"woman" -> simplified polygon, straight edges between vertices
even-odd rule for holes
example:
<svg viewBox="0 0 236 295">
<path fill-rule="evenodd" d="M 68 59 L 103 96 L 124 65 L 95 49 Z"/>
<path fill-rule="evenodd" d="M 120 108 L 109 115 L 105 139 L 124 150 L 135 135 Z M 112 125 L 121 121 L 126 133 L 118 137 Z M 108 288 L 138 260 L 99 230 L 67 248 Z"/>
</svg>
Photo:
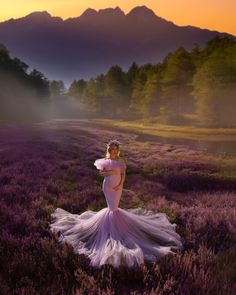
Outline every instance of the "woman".
<svg viewBox="0 0 236 295">
<path fill-rule="evenodd" d="M 119 157 L 120 149 L 120 142 L 116 140 L 111 140 L 107 145 L 107 149 L 105 158 L 97 159 L 94 164 L 99 171 L 99 174 L 104 177 L 103 186 L 103 190 L 108 207 L 97 212 L 87 211 L 79 215 L 70 213 L 58 207 L 52 215 L 54 222 L 50 225 L 50 229 L 54 232 L 60 232 L 59 242 L 66 242 L 72 245 L 76 253 L 84 254 L 90 258 L 90 264 L 95 267 L 100 267 L 104 264 L 112 264 L 115 268 L 125 264 L 129 267 L 138 266 L 146 261 L 155 261 L 165 255 L 170 253 L 174 254 L 173 250 L 183 249 L 182 239 L 175 230 L 176 224 L 171 224 L 168 219 L 165 213 L 154 213 L 150 211 L 146 211 L 140 208 L 136 209 L 122 209 L 118 207 L 122 192 L 125 175 L 126 165 L 124 160 Z"/>
<path fill-rule="evenodd" d="M 108 207 L 111 211 L 118 210 L 119 203 L 122 192 L 123 185 L 125 178 L 125 173 L 126 165 L 123 159 L 119 158 L 120 151 L 119 150 L 119 144 L 120 144 L 117 140 L 113 140 L 108 143 L 107 148 L 105 159 L 100 159 L 96 160 L 94 164 L 99 170 L 99 175 L 104 176 L 103 187 L 103 191 L 107 201 Z"/>
</svg>

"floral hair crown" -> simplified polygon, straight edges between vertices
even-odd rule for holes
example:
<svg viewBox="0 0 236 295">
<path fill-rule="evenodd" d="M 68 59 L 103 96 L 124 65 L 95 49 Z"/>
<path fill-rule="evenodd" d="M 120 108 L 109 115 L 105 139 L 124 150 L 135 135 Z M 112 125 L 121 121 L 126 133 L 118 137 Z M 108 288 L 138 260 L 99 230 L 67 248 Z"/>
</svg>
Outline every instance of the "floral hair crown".
<svg viewBox="0 0 236 295">
<path fill-rule="evenodd" d="M 114 140 L 110 140 L 107 145 L 107 147 L 110 147 L 112 144 L 120 146 L 119 145 L 122 143 L 117 140 L 115 138 Z"/>
</svg>

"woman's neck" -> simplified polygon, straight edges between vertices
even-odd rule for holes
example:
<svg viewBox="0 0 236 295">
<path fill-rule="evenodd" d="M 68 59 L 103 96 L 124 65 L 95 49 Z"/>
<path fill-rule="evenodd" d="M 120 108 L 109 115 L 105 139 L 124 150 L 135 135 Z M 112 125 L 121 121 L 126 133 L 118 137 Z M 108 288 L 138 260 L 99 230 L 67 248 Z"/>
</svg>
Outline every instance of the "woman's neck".
<svg viewBox="0 0 236 295">
<path fill-rule="evenodd" d="M 120 158 L 118 157 L 109 157 L 108 159 L 114 160 L 118 160 Z"/>
</svg>

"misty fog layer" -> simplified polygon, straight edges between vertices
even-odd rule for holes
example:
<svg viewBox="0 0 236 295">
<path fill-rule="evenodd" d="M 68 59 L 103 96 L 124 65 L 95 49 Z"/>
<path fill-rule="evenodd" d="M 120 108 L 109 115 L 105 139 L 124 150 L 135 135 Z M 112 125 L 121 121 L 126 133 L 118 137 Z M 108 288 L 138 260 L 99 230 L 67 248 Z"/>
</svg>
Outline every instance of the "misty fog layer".
<svg viewBox="0 0 236 295">
<path fill-rule="evenodd" d="M 11 58 L 4 44 L 0 48 L 0 120 L 7 121 L 24 122 L 48 120 L 54 118 L 83 118 L 93 117 L 119 119 L 142 119 L 155 123 L 191 125 L 198 125 L 204 127 L 236 127 L 235 109 L 236 105 L 236 43 L 235 39 L 227 37 L 216 37 L 206 44 L 205 48 L 201 49 L 196 47 L 189 52 L 182 47 L 168 54 L 160 64 L 147 64 L 139 66 L 134 62 L 126 72 L 118 65 L 112 66 L 107 72 L 87 81 L 83 79 L 76 80 L 66 89 L 63 81 L 48 80 L 44 75 L 35 69 L 28 74 L 28 65 L 16 58 Z"/>
<path fill-rule="evenodd" d="M 29 123 L 34 122 L 38 122 L 51 119 L 57 117 L 70 117 L 81 115 L 81 110 L 80 103 L 73 98 L 67 96 L 64 84 L 62 81 L 50 81 L 41 73 L 35 69 L 29 73 L 27 71 L 29 66 L 17 58 L 11 58 L 5 46 L 1 44 L 0 49 L 0 121 L 5 122 Z"/>
<path fill-rule="evenodd" d="M 206 44 L 205 48 L 201 49 L 197 47 L 189 52 L 185 49 L 181 47 L 174 52 L 169 53 L 165 58 L 162 63 L 139 66 L 135 63 L 131 65 L 127 72 L 124 72 L 120 66 L 116 65 L 110 68 L 108 72 L 86 82 L 82 80 L 74 81 L 69 88 L 69 93 L 86 106 L 88 110 L 101 117 L 129 119 L 138 118 L 160 123 L 171 124 L 197 125 L 209 127 L 236 127 L 236 121 L 235 111 L 236 103 L 236 40 L 227 37 L 223 38 L 216 37 Z"/>
</svg>

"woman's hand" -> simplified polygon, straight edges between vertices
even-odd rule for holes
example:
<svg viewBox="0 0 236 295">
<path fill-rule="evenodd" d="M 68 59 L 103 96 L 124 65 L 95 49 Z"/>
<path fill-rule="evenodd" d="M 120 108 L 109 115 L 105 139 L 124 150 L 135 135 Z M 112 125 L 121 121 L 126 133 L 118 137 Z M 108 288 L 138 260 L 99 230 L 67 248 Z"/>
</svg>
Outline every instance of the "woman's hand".
<svg viewBox="0 0 236 295">
<path fill-rule="evenodd" d="M 114 187 L 112 188 L 116 191 L 122 188 L 122 184 L 120 184 Z"/>
<path fill-rule="evenodd" d="M 108 176 L 113 175 L 113 170 L 100 170 L 99 173 L 100 176 Z"/>
</svg>

